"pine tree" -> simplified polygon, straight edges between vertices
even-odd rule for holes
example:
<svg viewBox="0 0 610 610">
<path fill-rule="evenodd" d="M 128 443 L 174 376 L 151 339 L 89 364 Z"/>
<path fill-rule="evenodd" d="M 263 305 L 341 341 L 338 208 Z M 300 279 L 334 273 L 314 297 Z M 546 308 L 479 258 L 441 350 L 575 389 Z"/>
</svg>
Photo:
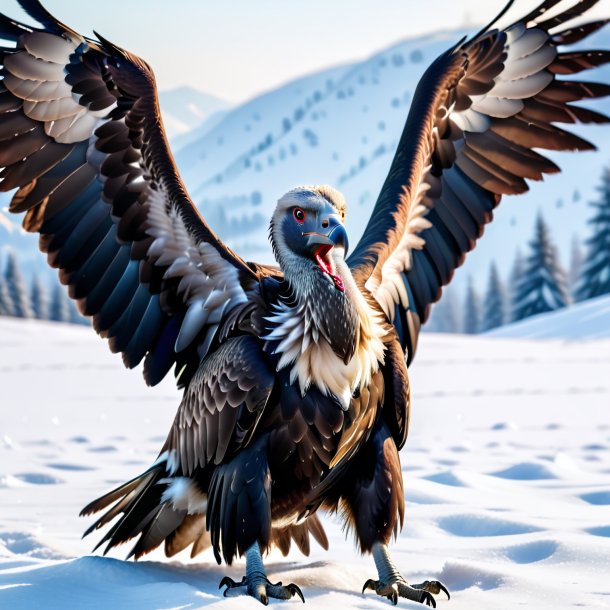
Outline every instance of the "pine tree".
<svg viewBox="0 0 610 610">
<path fill-rule="evenodd" d="M 443 294 L 441 300 L 433 306 L 431 317 L 424 327 L 427 331 L 442 333 L 455 333 L 459 332 L 458 315 L 458 308 L 453 288 L 450 286 L 443 289 Z"/>
<path fill-rule="evenodd" d="M 71 318 L 68 298 L 63 287 L 58 283 L 56 283 L 52 291 L 51 304 L 50 306 L 49 319 L 58 322 L 70 322 Z"/>
<path fill-rule="evenodd" d="M 480 311 L 481 309 L 479 296 L 475 288 L 471 277 L 469 277 L 467 289 L 464 304 L 464 332 L 467 334 L 475 334 L 479 333 L 481 328 Z"/>
<path fill-rule="evenodd" d="M 574 299 L 574 300 L 578 300 L 578 286 L 582 271 L 584 259 L 580 240 L 576 234 L 575 234 L 572 239 L 571 253 L 569 275 L 568 274 L 570 292 Z"/>
<path fill-rule="evenodd" d="M 13 315 L 22 318 L 32 318 L 32 313 L 28 295 L 24 281 L 19 268 L 15 254 L 9 253 L 4 276 L 12 306 Z"/>
<path fill-rule="evenodd" d="M 70 322 L 74 324 L 78 324 L 83 325 L 90 326 L 91 322 L 89 318 L 82 315 L 79 311 L 76 304 L 72 299 L 68 298 L 67 301 L 69 309 L 70 315 Z"/>
<path fill-rule="evenodd" d="M 12 316 L 14 312 L 13 311 L 12 300 L 10 296 L 6 282 L 4 280 L 3 274 L 0 274 L 0 315 L 5 316 Z"/>
<path fill-rule="evenodd" d="M 610 168 L 606 168 L 603 174 L 601 187 L 597 187 L 601 194 L 600 200 L 591 204 L 595 209 L 594 217 L 589 221 L 593 226 L 592 236 L 587 240 L 587 256 L 583 268 L 579 284 L 576 291 L 578 300 L 583 300 L 610 293 Z"/>
<path fill-rule="evenodd" d="M 555 310 L 566 306 L 570 300 L 567 285 L 567 277 L 558 260 L 556 249 L 551 240 L 549 229 L 540 213 L 536 221 L 534 237 L 530 244 L 531 252 L 526 261 L 521 279 L 516 286 L 514 318 L 520 320 L 541 313 Z"/>
<path fill-rule="evenodd" d="M 482 326 L 482 330 L 487 331 L 503 325 L 506 321 L 506 290 L 500 278 L 495 261 L 491 264 L 487 290 L 485 297 Z"/>
<path fill-rule="evenodd" d="M 518 248 L 516 252 L 515 257 L 509 278 L 509 284 L 507 294 L 508 292 L 509 312 L 508 316 L 510 321 L 516 321 L 515 312 L 517 308 L 517 287 L 521 281 L 524 271 L 524 259 L 521 250 Z"/>
<path fill-rule="evenodd" d="M 37 319 L 44 320 L 49 320 L 49 303 L 47 291 L 36 274 L 34 275 L 32 281 L 30 296 L 33 314 Z"/>
</svg>

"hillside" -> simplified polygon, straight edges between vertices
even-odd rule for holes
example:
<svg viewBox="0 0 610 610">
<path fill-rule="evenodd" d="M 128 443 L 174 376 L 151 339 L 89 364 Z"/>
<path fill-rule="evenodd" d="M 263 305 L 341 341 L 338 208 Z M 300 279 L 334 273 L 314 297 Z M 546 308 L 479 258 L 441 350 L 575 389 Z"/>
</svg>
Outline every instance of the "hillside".
<svg viewBox="0 0 610 610">
<path fill-rule="evenodd" d="M 341 189 L 347 197 L 349 207 L 347 220 L 351 243 L 355 244 L 367 221 L 378 192 L 387 172 L 410 105 L 411 97 L 422 72 L 437 55 L 466 32 L 456 31 L 401 42 L 364 61 L 342 69 L 318 73 L 261 96 L 235 109 L 208 134 L 178 151 L 177 161 L 192 195 L 211 225 L 242 255 L 267 261 L 271 256 L 266 236 L 267 223 L 278 197 L 296 184 L 329 183 Z M 531 236 L 534 218 L 539 208 L 543 209 L 566 266 L 573 235 L 587 236 L 586 221 L 590 213 L 586 203 L 597 196 L 595 190 L 602 168 L 609 161 L 610 127 L 582 128 L 575 130 L 598 145 L 600 153 L 550 154 L 565 171 L 533 186 L 526 196 L 504 200 L 476 252 L 468 258 L 467 272 L 481 277 L 480 288 L 486 278 L 490 260 L 495 258 L 503 275 L 508 273 L 517 245 L 524 247 Z M 598 34 L 586 43 L 592 47 L 610 47 L 610 30 Z M 610 81 L 610 67 L 587 78 Z M 595 108 L 610 111 L 608 99 L 591 104 Z"/>
<path fill-rule="evenodd" d="M 485 334 L 485 336 L 500 338 L 544 339 L 553 339 L 562 338 L 579 340 L 584 339 L 591 339 L 610 338 L 610 296 L 602 296 L 556 311 L 538 315 L 519 322 L 513 323 Z"/>
<path fill-rule="evenodd" d="M 419 77 L 435 57 L 467 32 L 455 31 L 402 41 L 365 60 L 310 74 L 257 97 L 233 109 L 213 110 L 221 101 L 187 87 L 160 94 L 166 125 L 172 135 L 176 160 L 190 192 L 208 222 L 238 253 L 251 260 L 270 261 L 271 253 L 267 238 L 267 225 L 278 197 L 297 184 L 332 183 L 346 194 L 349 206 L 347 222 L 351 245 L 357 244 L 390 164 Z M 484 288 L 490 261 L 495 259 L 503 276 L 507 275 L 518 246 L 523 250 L 531 237 L 534 217 L 542 208 L 565 266 L 569 263 L 572 237 L 576 234 L 583 240 L 588 234 L 587 221 L 591 213 L 587 202 L 596 199 L 596 188 L 602 168 L 610 162 L 610 127 L 577 128 L 577 132 L 596 143 L 601 152 L 577 154 L 549 154 L 564 170 L 562 174 L 548 177 L 544 183 L 535 183 L 528 195 L 504 200 L 486 234 L 455 279 L 459 285 L 469 273 L 474 275 L 480 289 Z M 41 257 L 31 250 L 36 239 L 5 230 L 6 220 L 0 215 L 0 248 L 8 243 L 25 255 L 27 269 L 44 269 Z M 610 48 L 610 28 L 587 41 L 589 47 Z M 610 66 L 589 77 L 610 83 Z M 589 105 L 610 113 L 610 102 L 607 98 Z M 6 205 L 6 196 L 0 197 L 0 208 Z"/>
</svg>

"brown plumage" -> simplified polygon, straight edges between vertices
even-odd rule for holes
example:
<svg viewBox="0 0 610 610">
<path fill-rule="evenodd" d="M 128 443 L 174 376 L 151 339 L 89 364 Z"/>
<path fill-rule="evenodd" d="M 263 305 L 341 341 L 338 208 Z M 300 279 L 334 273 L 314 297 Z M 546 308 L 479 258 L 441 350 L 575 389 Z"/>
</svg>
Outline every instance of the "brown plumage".
<svg viewBox="0 0 610 610">
<path fill-rule="evenodd" d="M 606 123 L 607 117 L 572 103 L 610 94 L 610 85 L 571 80 L 574 74 L 610 62 L 608 51 L 560 51 L 557 46 L 575 44 L 605 25 L 605 20 L 573 27 L 563 25 L 596 3 L 585 0 L 547 19 L 547 10 L 559 2 L 548 0 L 503 31 L 492 24 L 469 40 L 459 42 L 433 62 L 420 81 L 395 156 L 363 237 L 346 261 L 345 199 L 330 186 L 302 186 L 281 197 L 271 222 L 271 241 L 280 267 L 247 263 L 225 246 L 204 221 L 190 199 L 175 166 L 162 125 L 153 73 L 144 61 L 97 35 L 97 41 L 87 39 L 54 19 L 37 0 L 19 0 L 40 28 L 27 26 L 0 15 L 0 35 L 15 45 L 0 51 L 4 79 L 0 85 L 0 189 L 17 189 L 10 206 L 11 212 L 25 212 L 24 228 L 40 234 L 40 247 L 83 312 L 129 368 L 142 362 L 145 381 L 154 386 L 173 368 L 184 396 L 158 460 L 143 474 L 86 506 L 83 515 L 107 509 L 86 533 L 114 522 L 100 542 L 110 547 L 138 538 L 130 554 L 138 558 L 164 542 L 168 557 L 190 547 L 192 556 L 211 546 L 219 562 L 277 545 L 285 555 L 293 542 L 307 555 L 311 534 L 325 549 L 329 544 L 316 512 L 320 508 L 340 512 L 363 552 L 373 551 L 381 579 L 367 586 L 394 599 L 397 594 L 428 603 L 443 587 L 437 583 L 410 588 L 388 561 L 385 547 L 405 517 L 399 452 L 408 434 L 410 403 L 407 363 L 413 359 L 420 329 L 432 305 L 482 233 L 503 195 L 523 193 L 528 184 L 560 169 L 535 149 L 588 151 L 594 146 L 553 123 Z M 267 582 L 256 597 L 295 595 L 294 585 L 277 589 Z"/>
</svg>

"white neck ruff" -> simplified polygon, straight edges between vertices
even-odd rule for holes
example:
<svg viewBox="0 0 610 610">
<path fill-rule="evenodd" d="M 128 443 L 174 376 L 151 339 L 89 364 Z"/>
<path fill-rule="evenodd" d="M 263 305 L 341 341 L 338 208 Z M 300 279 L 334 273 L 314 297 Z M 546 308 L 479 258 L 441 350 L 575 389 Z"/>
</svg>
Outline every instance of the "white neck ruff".
<svg viewBox="0 0 610 610">
<path fill-rule="evenodd" d="M 276 370 L 291 366 L 290 377 L 291 384 L 298 380 L 301 395 L 305 395 L 310 386 L 314 384 L 326 395 L 332 394 L 339 400 L 344 409 L 348 409 L 353 392 L 360 387 L 368 385 L 384 360 L 384 346 L 382 340 L 386 332 L 381 321 L 381 315 L 371 309 L 358 289 L 347 266 L 342 262 L 340 271 L 346 290 L 346 298 L 353 299 L 357 311 L 360 326 L 357 335 L 357 344 L 354 354 L 347 364 L 334 352 L 331 345 L 321 331 L 309 301 L 296 293 L 296 304 L 289 304 L 281 300 L 273 306 L 272 313 L 265 319 L 272 324 L 270 331 L 264 338 L 271 341 L 280 341 L 274 352 L 280 356 Z"/>
</svg>

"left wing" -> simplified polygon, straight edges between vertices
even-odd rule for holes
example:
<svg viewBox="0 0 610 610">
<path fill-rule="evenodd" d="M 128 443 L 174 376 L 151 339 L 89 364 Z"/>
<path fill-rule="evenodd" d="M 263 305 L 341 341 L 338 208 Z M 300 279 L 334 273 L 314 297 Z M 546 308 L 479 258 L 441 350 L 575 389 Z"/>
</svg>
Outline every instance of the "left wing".
<svg viewBox="0 0 610 610">
<path fill-rule="evenodd" d="M 557 165 L 533 149 L 566 150 L 592 150 L 595 146 L 553 124 L 558 123 L 607 123 L 608 117 L 571 103 L 610 94 L 610 85 L 559 79 L 609 62 L 609 51 L 560 52 L 558 47 L 578 42 L 605 25 L 607 21 L 594 22 L 557 31 L 566 22 L 588 11 L 598 0 L 581 0 L 552 18 L 545 15 L 562 0 L 545 0 L 539 7 L 504 30 L 490 28 L 512 6 L 512 0 L 497 19 L 474 38 L 451 48 L 432 64 L 419 82 L 395 157 L 364 234 L 348 262 L 359 287 L 378 302 L 397 331 L 410 363 L 413 358 L 421 324 L 427 320 L 431 305 L 440 298 L 442 287 L 450 282 L 455 269 L 463 263 L 466 253 L 473 249 L 503 195 L 528 191 L 527 179 L 542 180 L 543 174 L 559 172 Z"/>
<path fill-rule="evenodd" d="M 109 341 L 112 351 L 122 353 L 125 366 L 134 367 L 145 357 L 144 374 L 148 384 L 158 383 L 175 363 L 180 385 L 186 385 L 212 343 L 227 313 L 246 300 L 257 284 L 259 272 L 227 248 L 209 228 L 189 198 L 173 160 L 161 120 L 154 75 L 146 62 L 100 37 L 98 41 L 89 40 L 53 18 L 37 0 L 20 0 L 21 5 L 42 27 L 29 27 L 0 14 L 0 38 L 14 42 L 14 47 L 0 48 L 0 168 L 0 190 L 18 189 L 10 205 L 11 212 L 25 212 L 24 229 L 40 233 L 40 247 L 85 315 L 92 316 L 95 330 Z"/>
</svg>

